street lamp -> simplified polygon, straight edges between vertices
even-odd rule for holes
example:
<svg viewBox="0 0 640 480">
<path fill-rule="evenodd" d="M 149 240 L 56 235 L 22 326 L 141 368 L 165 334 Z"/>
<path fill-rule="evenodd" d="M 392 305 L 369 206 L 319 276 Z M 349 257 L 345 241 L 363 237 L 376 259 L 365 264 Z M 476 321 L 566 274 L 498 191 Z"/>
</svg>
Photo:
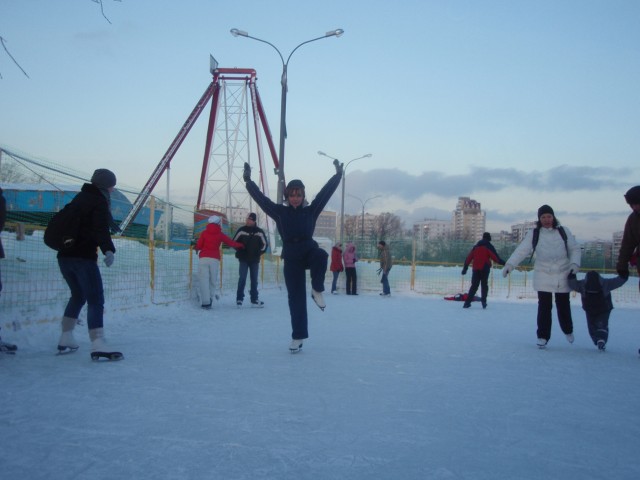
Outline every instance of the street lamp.
<svg viewBox="0 0 640 480">
<path fill-rule="evenodd" d="M 315 41 L 332 36 L 339 37 L 344 33 L 344 29 L 337 29 L 330 31 L 319 37 L 311 39 L 301 43 L 293 49 L 285 61 L 283 56 L 277 47 L 268 41 L 249 35 L 248 32 L 234 28 L 229 31 L 234 37 L 241 36 L 253 39 L 269 45 L 276 50 L 281 59 L 283 68 L 282 72 L 281 83 L 282 88 L 281 99 L 280 133 L 279 150 L 279 160 L 276 172 L 278 176 L 277 197 L 277 203 L 282 204 L 284 199 L 285 181 L 284 172 L 285 150 L 286 126 L 286 106 L 287 84 L 287 70 L 289 61 L 294 52 L 303 45 Z"/>
<path fill-rule="evenodd" d="M 342 183 L 341 211 L 340 242 L 342 245 L 344 238 L 344 211 L 345 189 L 345 180 L 346 170 L 349 164 L 359 159 L 372 157 L 372 154 L 366 154 L 348 161 L 345 165 L 343 162 Z M 322 156 L 325 156 L 333 160 L 339 160 L 328 155 L 325 152 L 319 151 L 317 153 Z"/>
<path fill-rule="evenodd" d="M 382 197 L 382 195 L 378 195 L 371 197 L 370 197 L 363 201 L 358 197 L 349 194 L 348 196 L 349 196 L 361 202 L 362 206 L 361 230 L 361 243 L 365 242 L 364 241 L 364 227 L 365 207 L 367 202 L 376 198 Z"/>
</svg>

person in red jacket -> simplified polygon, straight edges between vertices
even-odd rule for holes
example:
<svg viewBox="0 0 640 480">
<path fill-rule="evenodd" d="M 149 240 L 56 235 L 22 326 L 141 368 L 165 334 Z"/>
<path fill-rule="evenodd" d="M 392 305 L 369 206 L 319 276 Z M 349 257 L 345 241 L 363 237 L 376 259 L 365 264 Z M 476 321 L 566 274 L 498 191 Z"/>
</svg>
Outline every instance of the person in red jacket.
<svg viewBox="0 0 640 480">
<path fill-rule="evenodd" d="M 462 308 L 469 308 L 477 291 L 479 284 L 481 287 L 481 300 L 483 309 L 487 307 L 488 284 L 488 279 L 490 271 L 492 265 L 491 261 L 504 265 L 505 263 L 498 255 L 495 249 L 491 243 L 491 233 L 485 232 L 482 238 L 472 249 L 466 258 L 462 272 L 462 276 L 466 274 L 470 264 L 472 264 L 472 275 L 471 286 L 464 304 Z"/>
<path fill-rule="evenodd" d="M 342 243 L 338 243 L 332 247 L 330 269 L 333 274 L 333 278 L 331 292 L 333 294 L 337 294 L 337 282 L 340 274 L 343 270 L 342 255 Z"/>
<path fill-rule="evenodd" d="M 242 243 L 236 242 L 222 232 L 221 225 L 221 217 L 215 215 L 208 218 L 208 224 L 198 239 L 195 248 L 199 255 L 199 272 L 198 270 L 201 304 L 203 309 L 210 309 L 212 304 L 212 297 L 219 298 L 215 292 L 217 288 L 217 279 L 219 274 L 220 260 L 220 248 L 222 243 L 237 249 L 245 248 Z"/>
</svg>

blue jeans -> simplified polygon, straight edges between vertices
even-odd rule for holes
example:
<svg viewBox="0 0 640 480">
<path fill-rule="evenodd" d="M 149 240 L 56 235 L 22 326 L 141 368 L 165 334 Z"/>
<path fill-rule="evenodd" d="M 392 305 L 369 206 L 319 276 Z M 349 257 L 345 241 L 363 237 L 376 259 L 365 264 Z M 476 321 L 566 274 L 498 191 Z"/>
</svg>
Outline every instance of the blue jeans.
<svg viewBox="0 0 640 480">
<path fill-rule="evenodd" d="M 340 271 L 333 271 L 333 278 L 331 290 L 332 293 L 336 291 L 337 291 L 337 283 L 340 273 Z"/>
<path fill-rule="evenodd" d="M 83 306 L 88 303 L 87 324 L 89 330 L 103 327 L 104 295 L 103 285 L 101 275 L 96 261 L 80 258 L 71 258 L 63 257 L 58 259 L 58 264 L 63 277 L 69 286 L 71 293 L 71 297 L 68 302 L 64 312 L 64 316 L 77 319 Z"/>
<path fill-rule="evenodd" d="M 390 288 L 388 280 L 388 274 L 382 273 L 381 281 L 383 288 L 383 294 L 390 294 Z"/>
<path fill-rule="evenodd" d="M 259 262 L 248 263 L 240 260 L 239 265 L 239 276 L 236 299 L 238 301 L 243 301 L 244 297 L 244 292 L 246 283 L 247 273 L 250 273 L 250 298 L 251 302 L 258 302 L 258 287 L 257 289 L 258 282 Z"/>
</svg>

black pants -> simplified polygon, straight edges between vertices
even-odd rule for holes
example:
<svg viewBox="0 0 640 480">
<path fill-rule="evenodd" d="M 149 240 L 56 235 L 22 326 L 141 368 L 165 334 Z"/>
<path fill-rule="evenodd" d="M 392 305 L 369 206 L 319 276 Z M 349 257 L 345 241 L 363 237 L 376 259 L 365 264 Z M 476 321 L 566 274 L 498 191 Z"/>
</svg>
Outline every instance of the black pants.
<svg viewBox="0 0 640 480">
<path fill-rule="evenodd" d="M 486 306 L 487 297 L 488 293 L 488 279 L 490 272 L 490 267 L 486 267 L 481 270 L 472 270 L 472 274 L 471 285 L 468 294 L 466 304 L 470 304 L 473 300 L 479 286 L 481 287 L 481 297 L 482 305 Z"/>
<path fill-rule="evenodd" d="M 357 294 L 357 275 L 355 267 L 345 267 L 346 281 L 346 295 L 353 295 Z"/>
<path fill-rule="evenodd" d="M 537 333 L 537 337 L 548 341 L 551 335 L 552 315 L 553 293 L 549 292 L 538 291 Z M 573 327 L 570 304 L 570 293 L 555 293 L 555 300 L 557 315 L 561 330 L 565 334 L 573 333 Z"/>
<path fill-rule="evenodd" d="M 288 301 L 291 318 L 292 334 L 292 339 L 304 339 L 308 338 L 307 297 L 306 290 L 306 269 L 310 270 L 312 288 L 317 291 L 323 292 L 328 260 L 328 254 L 323 250 L 317 247 L 308 252 L 303 258 L 284 259 L 284 277 L 288 295 Z"/>
</svg>

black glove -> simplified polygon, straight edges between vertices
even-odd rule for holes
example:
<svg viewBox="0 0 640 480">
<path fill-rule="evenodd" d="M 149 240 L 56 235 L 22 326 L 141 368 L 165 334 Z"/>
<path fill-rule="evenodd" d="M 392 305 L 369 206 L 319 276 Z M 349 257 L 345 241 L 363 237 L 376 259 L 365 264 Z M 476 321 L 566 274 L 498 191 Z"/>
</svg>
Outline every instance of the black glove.
<svg viewBox="0 0 640 480">
<path fill-rule="evenodd" d="M 339 162 L 337 159 L 334 159 L 333 163 L 336 169 L 336 174 L 338 174 L 342 175 L 343 171 L 343 168 L 344 164 Z"/>
<path fill-rule="evenodd" d="M 243 180 L 248 183 L 251 179 L 251 169 L 250 165 L 246 162 L 244 164 L 243 176 Z"/>
<path fill-rule="evenodd" d="M 461 273 L 463 274 L 461 275 L 466 275 L 466 274 L 468 270 L 468 266 L 464 266 Z"/>
<path fill-rule="evenodd" d="M 618 268 L 617 271 L 618 275 L 626 280 L 629 278 L 629 272 L 628 268 L 626 268 L 620 267 L 622 268 Z"/>
<path fill-rule="evenodd" d="M 569 280 L 573 280 L 577 278 L 576 274 L 571 272 L 570 272 L 567 277 Z"/>
</svg>

